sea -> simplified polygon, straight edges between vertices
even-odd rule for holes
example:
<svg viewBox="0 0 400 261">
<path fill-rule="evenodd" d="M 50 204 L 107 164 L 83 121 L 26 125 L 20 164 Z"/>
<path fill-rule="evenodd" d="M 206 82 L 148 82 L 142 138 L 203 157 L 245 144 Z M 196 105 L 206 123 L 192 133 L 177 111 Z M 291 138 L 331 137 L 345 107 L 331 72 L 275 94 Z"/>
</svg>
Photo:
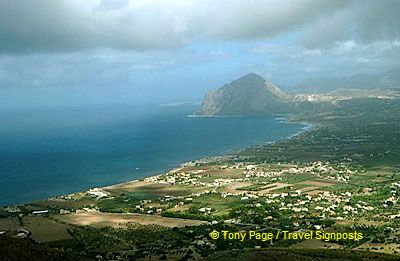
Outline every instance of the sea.
<svg viewBox="0 0 400 261">
<path fill-rule="evenodd" d="M 92 188 L 124 182 L 162 173 L 190 160 L 225 154 L 234 150 L 287 138 L 305 129 L 303 124 L 288 123 L 273 117 L 262 116 L 254 117 L 187 117 L 198 109 L 198 105 L 176 103 L 177 105 L 162 106 L 158 104 L 146 105 L 106 105 L 23 110 L 0 112 L 0 206 L 8 206 L 85 190 Z"/>
</svg>

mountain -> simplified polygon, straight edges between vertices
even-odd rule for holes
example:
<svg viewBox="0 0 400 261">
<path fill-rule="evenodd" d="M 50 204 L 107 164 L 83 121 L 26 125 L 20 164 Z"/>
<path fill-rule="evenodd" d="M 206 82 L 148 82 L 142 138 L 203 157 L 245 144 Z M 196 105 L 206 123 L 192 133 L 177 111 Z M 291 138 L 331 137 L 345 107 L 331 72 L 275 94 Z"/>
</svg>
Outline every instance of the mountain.
<svg viewBox="0 0 400 261">
<path fill-rule="evenodd" d="M 273 114 L 286 112 L 288 111 L 291 98 L 272 83 L 267 81 L 260 76 L 253 73 L 250 73 L 221 87 L 206 94 L 201 107 L 193 116 L 240 116 L 260 114 Z"/>
<path fill-rule="evenodd" d="M 378 74 L 370 75 L 372 74 L 356 74 L 348 77 L 326 78 L 321 77 L 317 78 L 311 78 L 304 81 L 294 86 L 288 88 L 286 89 L 292 93 L 326 93 L 331 92 L 337 89 L 358 89 L 362 90 L 383 89 L 400 89 L 400 68 L 395 68 L 388 71 Z"/>
<path fill-rule="evenodd" d="M 400 79 L 399 73 L 395 70 L 390 71 L 379 75 L 378 81 L 374 76 L 359 75 L 353 76 L 350 80 L 336 81 L 331 81 L 332 85 L 328 86 L 322 84 L 324 93 L 314 93 L 288 94 L 284 92 L 271 82 L 267 81 L 260 76 L 253 73 L 248 74 L 221 87 L 208 93 L 202 102 L 201 107 L 193 116 L 238 116 L 259 115 L 304 112 L 310 113 L 319 111 L 338 106 L 340 102 L 352 99 L 367 99 L 371 98 L 386 99 L 392 99 L 400 96 L 400 88 L 395 88 Z M 368 86 L 376 86 L 378 83 L 387 88 L 376 89 L 374 88 L 367 89 Z M 352 80 L 361 85 L 343 85 L 346 81 L 350 84 Z"/>
</svg>

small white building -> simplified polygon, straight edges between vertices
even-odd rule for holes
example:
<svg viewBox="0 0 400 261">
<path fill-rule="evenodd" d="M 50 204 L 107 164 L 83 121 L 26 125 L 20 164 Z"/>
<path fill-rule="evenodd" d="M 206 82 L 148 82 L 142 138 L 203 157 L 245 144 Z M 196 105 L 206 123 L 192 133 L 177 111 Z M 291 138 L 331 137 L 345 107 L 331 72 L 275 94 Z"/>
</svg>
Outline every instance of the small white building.
<svg viewBox="0 0 400 261">
<path fill-rule="evenodd" d="M 40 210 L 36 211 L 33 211 L 32 214 L 35 215 L 45 215 L 49 213 L 49 211 L 47 210 Z"/>
</svg>

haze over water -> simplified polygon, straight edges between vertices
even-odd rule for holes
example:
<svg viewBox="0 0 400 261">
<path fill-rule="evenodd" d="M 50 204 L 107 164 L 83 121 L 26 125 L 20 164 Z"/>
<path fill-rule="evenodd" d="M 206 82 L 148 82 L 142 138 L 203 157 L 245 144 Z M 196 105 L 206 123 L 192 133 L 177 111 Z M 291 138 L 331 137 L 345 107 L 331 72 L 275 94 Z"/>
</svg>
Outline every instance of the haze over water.
<svg viewBox="0 0 400 261">
<path fill-rule="evenodd" d="M 172 168 L 185 161 L 225 153 L 232 150 L 285 138 L 299 132 L 303 126 L 299 124 L 282 123 L 271 117 L 223 118 L 191 118 L 187 116 L 196 110 L 197 106 L 190 105 L 170 107 L 155 105 L 142 106 L 126 105 L 113 106 L 112 105 L 45 110 L 8 111 L 0 114 L 0 206 L 26 202 L 87 189 L 136 179 L 156 174 Z"/>
</svg>

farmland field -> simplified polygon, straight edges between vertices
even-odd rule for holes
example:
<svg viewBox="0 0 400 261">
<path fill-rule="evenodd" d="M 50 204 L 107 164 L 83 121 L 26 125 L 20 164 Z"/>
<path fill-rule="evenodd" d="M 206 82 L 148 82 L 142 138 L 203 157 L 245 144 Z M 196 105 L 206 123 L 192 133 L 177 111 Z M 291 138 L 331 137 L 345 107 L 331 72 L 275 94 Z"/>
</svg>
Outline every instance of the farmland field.
<svg viewBox="0 0 400 261">
<path fill-rule="evenodd" d="M 163 217 L 151 215 L 131 214 L 98 213 L 75 213 L 67 215 L 58 215 L 53 217 L 56 219 L 68 223 L 76 225 L 98 227 L 96 228 L 109 226 L 112 227 L 123 227 L 131 223 L 137 223 L 142 225 L 157 224 L 162 226 L 171 227 L 179 227 L 203 224 L 205 222 L 193 220 L 172 218 Z"/>
</svg>

